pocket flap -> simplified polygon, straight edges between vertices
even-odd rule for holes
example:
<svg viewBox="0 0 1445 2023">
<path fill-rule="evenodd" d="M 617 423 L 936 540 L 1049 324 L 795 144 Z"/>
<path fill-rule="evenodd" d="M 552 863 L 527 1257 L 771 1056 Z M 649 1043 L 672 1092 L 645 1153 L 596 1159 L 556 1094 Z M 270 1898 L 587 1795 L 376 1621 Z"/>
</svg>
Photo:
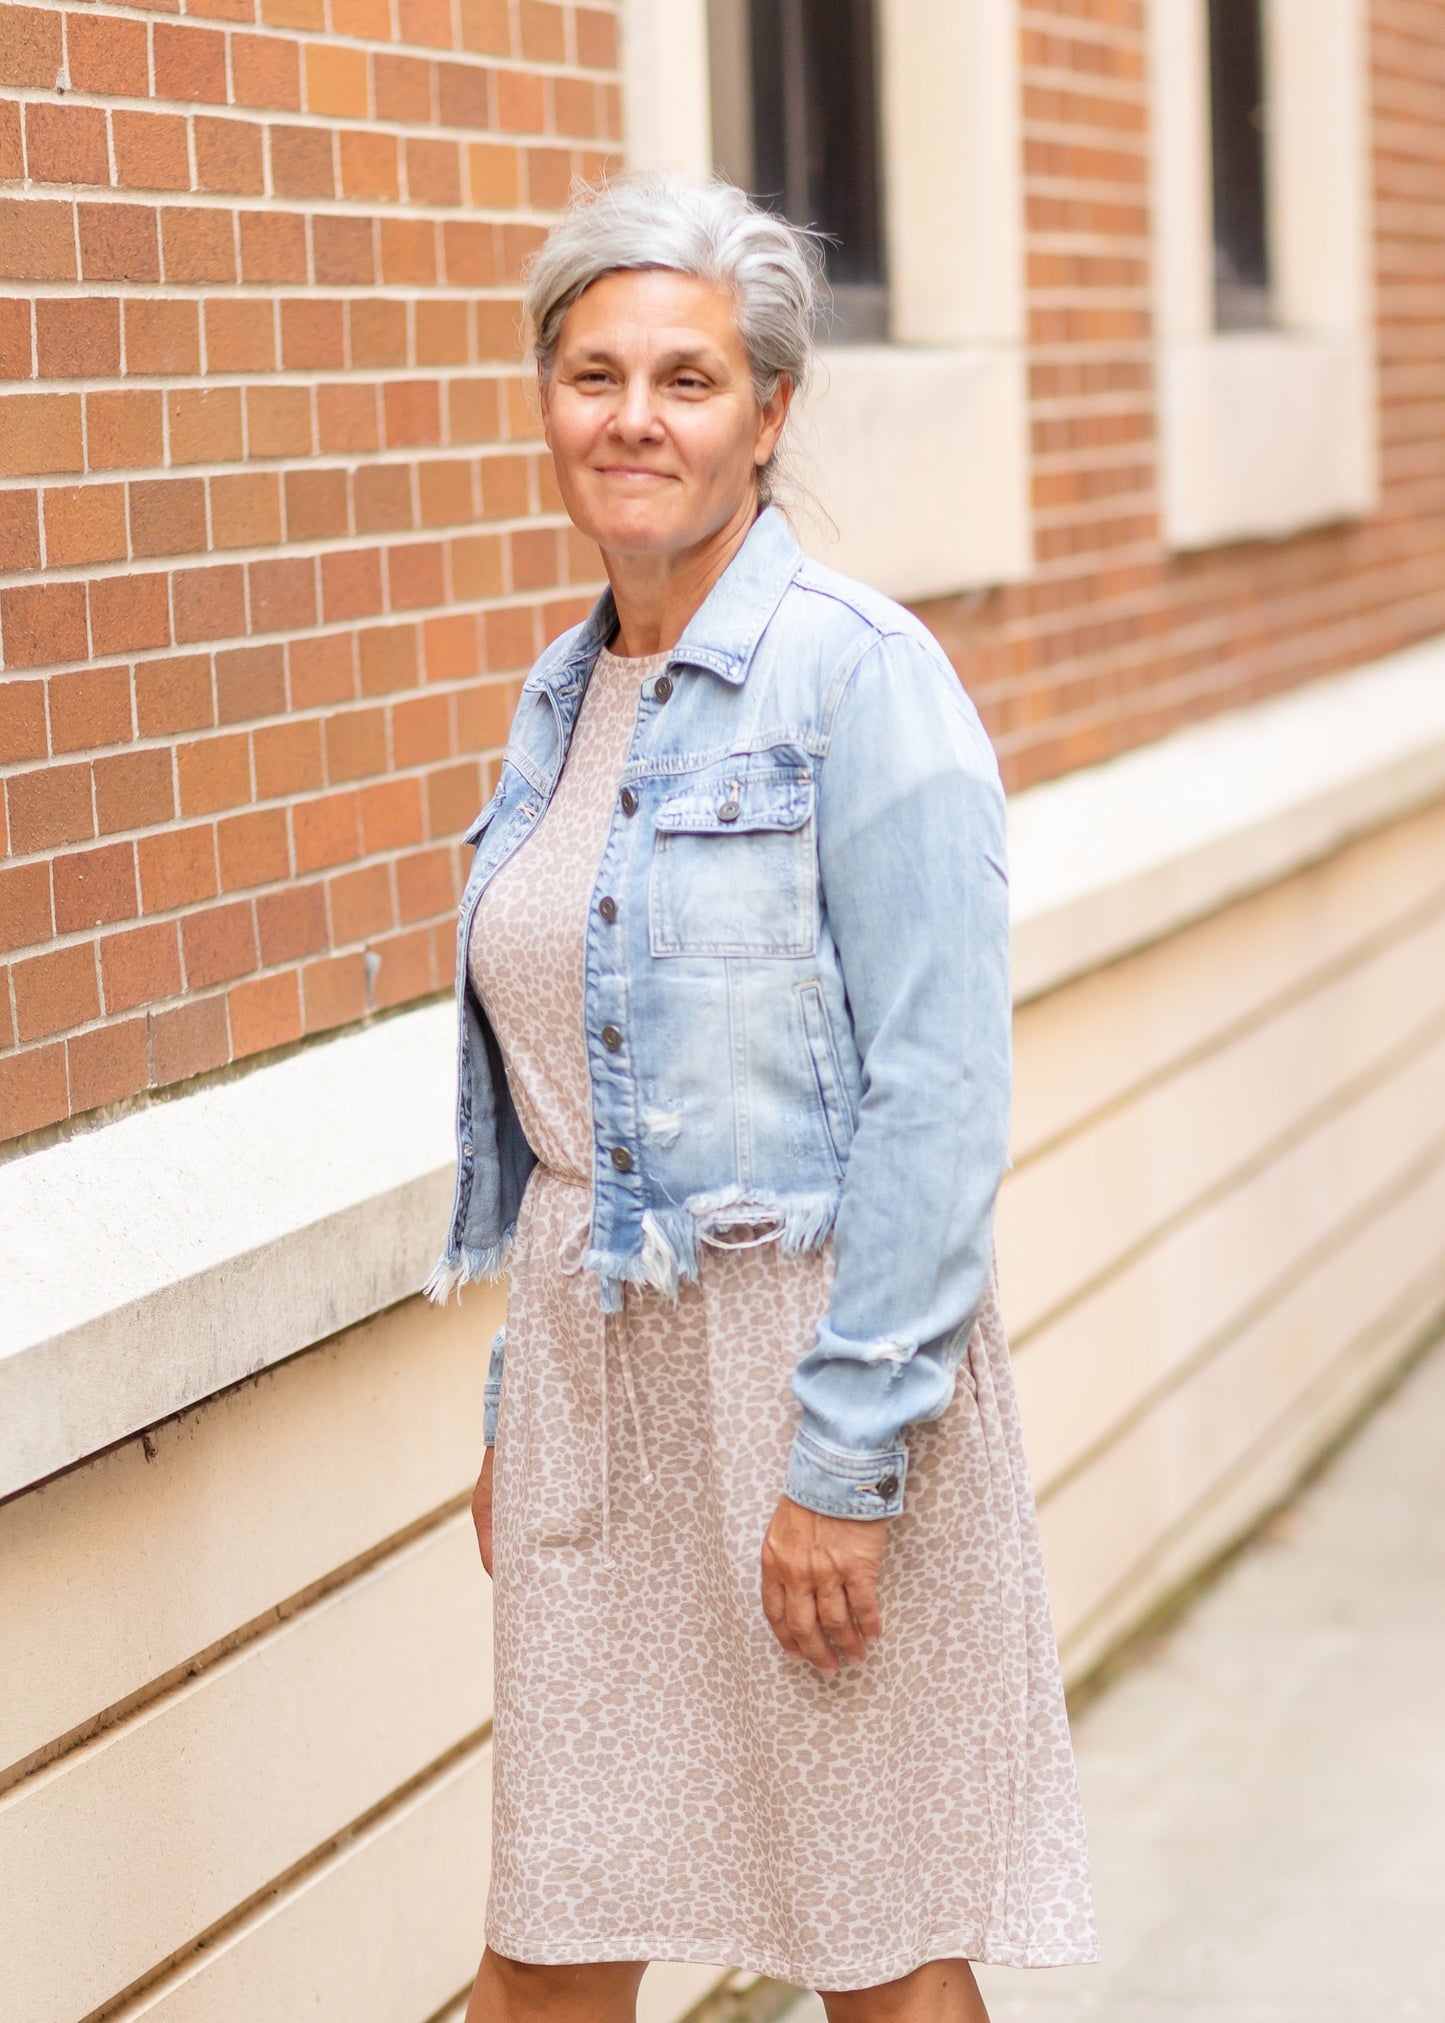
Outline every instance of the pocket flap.
<svg viewBox="0 0 1445 2023">
<path fill-rule="evenodd" d="M 497 812 L 500 797 L 498 793 L 494 793 L 493 797 L 481 811 L 464 833 L 461 840 L 465 844 L 475 844 Z"/>
<path fill-rule="evenodd" d="M 800 756 L 786 763 L 749 757 L 734 762 L 729 768 L 716 770 L 663 802 L 656 813 L 656 828 L 666 832 L 723 835 L 742 832 L 799 830 L 809 821 L 814 809 L 814 781 L 808 762 Z"/>
</svg>

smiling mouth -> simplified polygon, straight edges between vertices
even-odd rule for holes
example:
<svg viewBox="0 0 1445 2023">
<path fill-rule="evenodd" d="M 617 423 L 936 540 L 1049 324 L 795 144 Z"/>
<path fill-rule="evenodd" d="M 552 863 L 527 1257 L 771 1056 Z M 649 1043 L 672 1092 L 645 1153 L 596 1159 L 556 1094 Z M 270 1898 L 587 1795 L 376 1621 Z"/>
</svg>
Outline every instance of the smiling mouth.
<svg viewBox="0 0 1445 2023">
<path fill-rule="evenodd" d="M 617 466 L 598 467 L 598 474 L 611 478 L 630 480 L 649 480 L 662 481 L 670 479 L 671 474 L 643 467 Z"/>
</svg>

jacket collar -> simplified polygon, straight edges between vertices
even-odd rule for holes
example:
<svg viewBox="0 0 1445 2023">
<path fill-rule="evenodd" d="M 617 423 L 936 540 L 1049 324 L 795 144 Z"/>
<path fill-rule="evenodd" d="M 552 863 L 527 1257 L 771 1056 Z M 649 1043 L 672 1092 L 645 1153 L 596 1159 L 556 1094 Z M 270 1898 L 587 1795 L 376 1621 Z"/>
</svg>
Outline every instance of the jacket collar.
<svg viewBox="0 0 1445 2023">
<path fill-rule="evenodd" d="M 768 506 L 759 514 L 736 556 L 692 618 L 671 655 L 671 663 L 706 669 L 735 685 L 745 681 L 760 638 L 802 562 L 802 550 L 777 507 Z M 533 680 L 556 691 L 586 677 L 618 624 L 611 590 L 606 590 L 582 625 L 559 640 L 541 657 Z"/>
</svg>

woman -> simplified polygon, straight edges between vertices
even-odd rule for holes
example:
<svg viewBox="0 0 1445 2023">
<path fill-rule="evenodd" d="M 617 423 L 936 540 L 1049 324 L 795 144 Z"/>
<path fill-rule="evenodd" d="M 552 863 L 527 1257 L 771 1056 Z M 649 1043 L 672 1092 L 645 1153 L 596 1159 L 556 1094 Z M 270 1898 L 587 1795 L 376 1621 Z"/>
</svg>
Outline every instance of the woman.
<svg viewBox="0 0 1445 2023">
<path fill-rule="evenodd" d="M 494 1347 L 476 1528 L 496 1593 L 494 1871 L 471 2023 L 629 2019 L 648 1959 L 727 1962 L 822 1990 L 830 2019 L 983 2019 L 969 1958 L 1035 1966 L 1088 1960 L 1094 1951 L 1081 1820 L 1037 1540 L 991 1270 L 991 1216 L 1005 1157 L 1010 1022 L 1003 802 L 991 749 L 949 665 L 920 623 L 883 597 L 806 561 L 771 498 L 791 399 L 805 379 L 816 300 L 809 242 L 728 186 L 627 177 L 573 205 L 535 260 L 527 298 L 546 436 L 569 517 L 601 549 L 611 587 L 587 622 L 549 647 L 525 683 L 495 795 L 467 836 L 478 847 L 461 909 L 459 1175 L 448 1245 L 428 1290 L 509 1268 L 508 1330 Z"/>
</svg>

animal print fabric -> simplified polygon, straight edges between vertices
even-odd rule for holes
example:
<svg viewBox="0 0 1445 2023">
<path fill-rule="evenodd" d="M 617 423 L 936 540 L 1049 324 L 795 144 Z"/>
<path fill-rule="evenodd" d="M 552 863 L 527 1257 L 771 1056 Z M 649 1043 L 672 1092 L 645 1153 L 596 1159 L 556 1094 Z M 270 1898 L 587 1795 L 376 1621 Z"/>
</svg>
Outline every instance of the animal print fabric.
<svg viewBox="0 0 1445 2023">
<path fill-rule="evenodd" d="M 785 1257 L 774 1243 L 706 1246 L 700 1276 L 673 1300 L 629 1286 L 621 1313 L 603 1315 L 595 1281 L 579 1269 L 588 1226 L 592 1122 L 582 1023 L 583 936 L 596 873 L 640 698 L 666 662 L 603 655 L 592 675 L 565 768 L 549 808 L 477 908 L 469 971 L 499 1039 L 523 1124 L 540 1160 L 524 1197 L 510 1264 L 507 1349 L 495 1455 L 495 1788 L 488 1944 L 522 1962 L 683 1959 L 745 1968 L 807 1987 L 867 1988 L 946 1956 L 1025 1967 L 1082 1963 L 1096 1956 L 1083 1824 L 1005 1335 L 992 1286 L 943 1418 L 912 1429 L 907 1508 L 891 1524 L 881 1580 L 884 1635 L 865 1661 L 828 1680 L 782 1655 L 760 1609 L 759 1551 L 782 1483 L 797 1415 L 789 1380 L 829 1296 L 831 1251 Z"/>
</svg>

